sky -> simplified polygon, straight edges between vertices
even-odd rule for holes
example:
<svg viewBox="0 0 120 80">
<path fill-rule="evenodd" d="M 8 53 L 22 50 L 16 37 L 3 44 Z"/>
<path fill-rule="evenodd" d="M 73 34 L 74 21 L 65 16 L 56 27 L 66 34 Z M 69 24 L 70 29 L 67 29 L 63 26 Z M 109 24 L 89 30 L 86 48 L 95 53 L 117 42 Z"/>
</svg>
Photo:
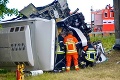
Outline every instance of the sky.
<svg viewBox="0 0 120 80">
<path fill-rule="evenodd" d="M 111 4 L 109 5 L 113 6 L 113 0 L 67 0 L 68 4 L 69 7 L 71 11 L 73 11 L 77 8 L 79 8 L 79 11 L 77 12 L 82 12 L 85 17 L 85 22 L 90 22 L 91 18 L 91 12 L 90 14 L 91 5 L 93 9 L 96 10 L 100 9 L 104 9 L 106 5 Z M 44 6 L 54 1 L 55 0 L 9 0 L 9 3 L 6 5 L 10 8 L 15 8 L 19 10 L 19 11 L 23 9 L 25 7 L 31 3 L 36 7 Z M 8 19 L 10 19 L 16 16 L 11 16 L 13 17 L 6 17 L 5 20 Z"/>
</svg>

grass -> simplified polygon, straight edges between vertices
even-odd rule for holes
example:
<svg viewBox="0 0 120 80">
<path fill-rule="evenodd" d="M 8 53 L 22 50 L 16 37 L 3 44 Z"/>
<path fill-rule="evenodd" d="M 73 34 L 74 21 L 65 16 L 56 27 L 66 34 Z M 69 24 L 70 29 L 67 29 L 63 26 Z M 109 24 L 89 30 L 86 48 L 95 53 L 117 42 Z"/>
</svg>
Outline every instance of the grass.
<svg viewBox="0 0 120 80">
<path fill-rule="evenodd" d="M 96 37 L 92 36 L 90 37 L 92 38 L 90 38 L 92 42 L 95 41 L 96 41 L 100 40 L 102 43 L 105 49 L 108 50 L 112 48 L 115 42 L 115 35 L 114 34 L 110 35 L 107 35 L 103 36 L 100 34 L 96 35 Z"/>
<path fill-rule="evenodd" d="M 70 72 L 56 73 L 44 72 L 44 74 L 37 76 L 33 76 L 25 77 L 25 80 L 120 80 L 120 62 L 118 65 L 117 62 L 120 61 L 120 51 L 116 51 L 112 50 L 113 51 L 109 54 L 107 54 L 108 59 L 109 60 L 102 63 L 100 63 L 93 67 L 89 67 L 85 69 L 80 69 L 79 71 L 71 70 Z M 91 41 L 101 40 L 103 44 L 104 47 L 108 49 L 111 49 L 114 43 L 115 39 L 114 40 L 114 35 L 110 36 L 104 37 L 101 36 L 93 37 L 91 37 Z M 5 74 L 0 74 L 0 80 L 16 80 L 15 77 L 15 73 L 9 73 Z"/>
<path fill-rule="evenodd" d="M 0 80 L 16 80 L 16 77 L 15 72 L 9 72 L 5 74 L 2 74 L 1 72 L 0 76 Z"/>
<path fill-rule="evenodd" d="M 120 80 L 120 62 L 118 65 L 117 62 L 120 61 L 120 52 L 118 51 L 113 51 L 109 54 L 107 54 L 108 59 L 109 57 L 108 61 L 98 64 L 97 65 L 93 67 L 89 67 L 85 69 L 82 69 L 78 71 L 72 70 L 70 72 L 58 73 L 45 73 L 41 75 L 33 77 L 26 77 L 26 80 Z"/>
</svg>

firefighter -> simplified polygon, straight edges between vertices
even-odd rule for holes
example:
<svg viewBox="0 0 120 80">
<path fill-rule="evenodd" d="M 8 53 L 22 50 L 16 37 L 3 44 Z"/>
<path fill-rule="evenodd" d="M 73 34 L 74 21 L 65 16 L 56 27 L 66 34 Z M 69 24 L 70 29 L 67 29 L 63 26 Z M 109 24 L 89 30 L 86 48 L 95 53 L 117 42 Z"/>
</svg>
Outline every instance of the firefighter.
<svg viewBox="0 0 120 80">
<path fill-rule="evenodd" d="M 71 61 L 73 60 L 74 61 L 74 65 L 76 70 L 79 70 L 78 61 L 78 53 L 76 47 L 76 43 L 78 43 L 78 40 L 73 36 L 73 32 L 71 31 L 70 30 L 65 38 L 64 36 L 64 43 L 66 46 L 66 70 L 67 72 L 70 71 Z"/>
<path fill-rule="evenodd" d="M 55 70 L 62 70 L 62 67 L 65 67 L 65 46 L 63 42 L 63 41 L 65 34 L 61 32 L 58 36 L 57 46 L 56 49 L 57 47 L 56 52 L 56 56 L 57 54 L 56 61 Z"/>
<path fill-rule="evenodd" d="M 93 44 L 89 41 L 87 42 L 87 46 L 84 46 L 81 57 L 82 60 L 81 61 L 85 62 L 86 67 L 91 66 L 89 67 L 93 67 L 95 63 L 96 59 L 96 50 L 94 46 L 95 45 L 91 45 Z"/>
</svg>

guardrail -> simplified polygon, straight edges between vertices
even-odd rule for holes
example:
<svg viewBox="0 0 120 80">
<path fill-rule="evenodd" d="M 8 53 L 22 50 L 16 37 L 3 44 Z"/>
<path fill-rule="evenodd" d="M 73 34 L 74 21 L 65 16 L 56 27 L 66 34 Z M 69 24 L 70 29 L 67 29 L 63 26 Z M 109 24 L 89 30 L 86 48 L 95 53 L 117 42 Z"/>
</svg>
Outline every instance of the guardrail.
<svg viewBox="0 0 120 80">
<path fill-rule="evenodd" d="M 103 32 L 93 32 L 89 33 L 90 36 L 94 36 L 94 37 L 99 35 L 104 36 L 108 36 L 116 33 L 114 32 L 116 31 L 107 31 Z"/>
</svg>

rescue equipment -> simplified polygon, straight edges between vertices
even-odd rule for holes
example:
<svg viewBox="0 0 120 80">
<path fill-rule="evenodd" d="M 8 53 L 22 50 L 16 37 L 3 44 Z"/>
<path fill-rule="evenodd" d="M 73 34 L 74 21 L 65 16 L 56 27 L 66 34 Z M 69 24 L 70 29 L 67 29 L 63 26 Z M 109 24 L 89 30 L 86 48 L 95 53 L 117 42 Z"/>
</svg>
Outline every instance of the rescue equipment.
<svg viewBox="0 0 120 80">
<path fill-rule="evenodd" d="M 16 80 L 24 80 L 24 65 L 23 64 L 19 64 L 17 65 L 16 76 Z"/>
</svg>

